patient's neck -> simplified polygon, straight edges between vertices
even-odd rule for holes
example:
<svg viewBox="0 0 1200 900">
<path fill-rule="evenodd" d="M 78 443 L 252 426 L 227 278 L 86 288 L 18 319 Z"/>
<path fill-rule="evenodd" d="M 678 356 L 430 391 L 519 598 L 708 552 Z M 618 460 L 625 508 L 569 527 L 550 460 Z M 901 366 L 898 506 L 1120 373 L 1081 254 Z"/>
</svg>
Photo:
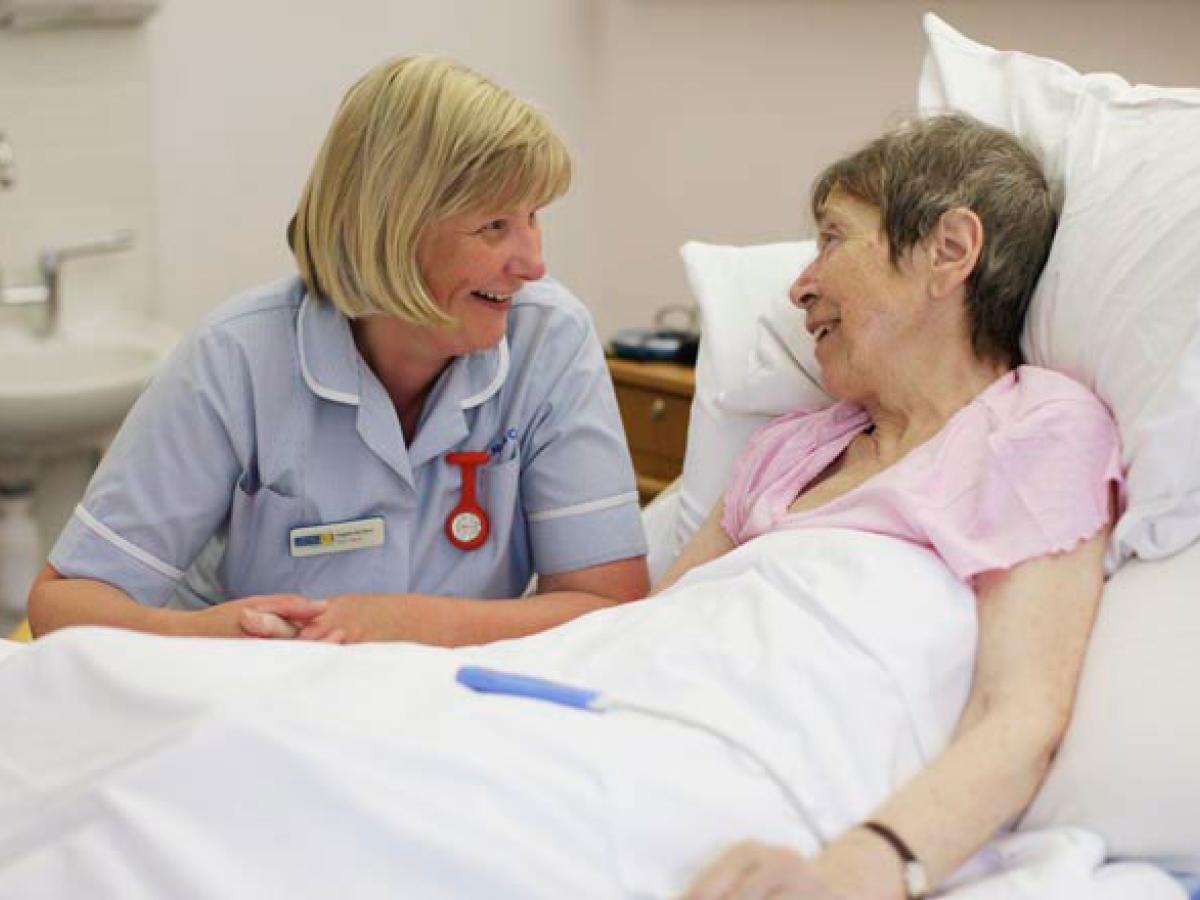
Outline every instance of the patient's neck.
<svg viewBox="0 0 1200 900">
<path fill-rule="evenodd" d="M 961 353 L 933 353 L 909 360 L 905 365 L 896 367 L 891 377 L 883 381 L 876 392 L 857 400 L 867 411 L 873 425 L 872 436 L 882 458 L 895 459 L 936 435 L 954 415 L 1010 369 L 1007 364 L 978 358 L 970 348 Z"/>
</svg>

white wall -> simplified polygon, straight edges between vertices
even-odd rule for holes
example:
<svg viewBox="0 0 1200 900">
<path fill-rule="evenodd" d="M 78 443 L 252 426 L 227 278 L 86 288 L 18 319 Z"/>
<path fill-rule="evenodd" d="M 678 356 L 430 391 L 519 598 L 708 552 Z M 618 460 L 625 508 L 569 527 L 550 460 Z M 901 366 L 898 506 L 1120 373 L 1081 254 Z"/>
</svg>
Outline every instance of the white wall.
<svg viewBox="0 0 1200 900">
<path fill-rule="evenodd" d="M 124 227 L 136 231 L 136 248 L 120 255 L 68 262 L 63 275 L 64 315 L 74 316 L 108 308 L 142 304 L 148 299 L 154 274 L 153 247 L 152 157 L 149 139 L 147 37 L 142 29 L 107 29 L 103 30 L 14 33 L 0 31 L 0 131 L 5 132 L 16 156 L 17 181 L 12 189 L 0 191 L 0 261 L 10 286 L 38 279 L 37 256 L 45 246 L 82 241 Z M 0 317 L 12 317 L 1 309 Z"/>
<path fill-rule="evenodd" d="M 1195 0 L 1006 0 L 606 0 L 601 55 L 602 102 L 595 154 L 604 164 L 596 225 L 604 263 L 596 297 L 604 298 L 606 316 L 626 324 L 649 324 L 649 309 L 688 297 L 676 250 L 685 240 L 748 243 L 799 238 L 808 230 L 806 195 L 810 182 L 825 164 L 881 131 L 897 114 L 914 109 L 923 44 L 919 15 L 928 8 L 980 42 L 1056 57 L 1082 70 L 1111 69 L 1134 81 L 1200 87 L 1200 3 Z"/>
<path fill-rule="evenodd" d="M 413 52 L 433 52 L 456 57 L 546 109 L 587 168 L 590 161 L 587 112 L 594 83 L 590 43 L 594 0 L 341 0 L 337 3 L 298 3 L 293 0 L 169 0 L 150 27 L 153 144 L 160 236 L 161 306 L 173 321 L 187 326 L 234 291 L 293 271 L 283 232 L 325 131 L 343 92 L 372 65 L 388 57 Z M 549 214 L 547 252 L 553 267 L 581 290 L 593 282 L 586 237 L 589 185 L 584 183 Z"/>
<path fill-rule="evenodd" d="M 291 271 L 282 232 L 321 136 L 343 91 L 365 68 L 390 55 L 425 50 L 455 55 L 546 107 L 578 155 L 575 187 L 548 216 L 548 256 L 553 270 L 588 301 L 604 336 L 621 326 L 647 323 L 655 306 L 687 299 L 676 248 L 687 239 L 740 242 L 786 239 L 805 232 L 805 187 L 822 164 L 868 137 L 913 103 L 921 52 L 919 14 L 929 6 L 981 41 L 1056 56 L 1082 69 L 1115 69 L 1133 80 L 1200 86 L 1200 1 L 1144 0 L 1134 10 L 1128 0 L 942 0 L 439 0 L 342 0 L 338 4 L 277 0 L 167 0 L 147 27 L 0 35 L 0 124 L 17 148 L 21 180 L 16 190 L 0 193 L 0 262 L 14 279 L 32 276 L 36 250 L 47 243 L 127 225 L 139 231 L 139 248 L 127 257 L 76 262 L 67 282 L 68 311 L 119 303 L 152 309 L 184 328 L 235 291 Z"/>
</svg>

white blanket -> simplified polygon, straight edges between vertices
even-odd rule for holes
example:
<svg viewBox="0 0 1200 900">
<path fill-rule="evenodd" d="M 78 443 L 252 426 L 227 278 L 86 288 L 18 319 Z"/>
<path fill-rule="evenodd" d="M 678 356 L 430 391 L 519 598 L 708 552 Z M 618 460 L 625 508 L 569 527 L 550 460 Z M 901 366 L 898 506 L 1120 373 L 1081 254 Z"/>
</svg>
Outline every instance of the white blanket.
<svg viewBox="0 0 1200 900">
<path fill-rule="evenodd" d="M 0 707 L 8 721 L 0 737 L 0 897 L 334 896 L 373 897 L 667 897 L 677 894 L 701 865 L 736 839 L 757 838 L 812 851 L 869 811 L 938 752 L 950 736 L 969 689 L 975 641 L 974 597 L 931 554 L 901 542 L 853 532 L 811 530 L 763 537 L 694 572 L 661 598 L 593 614 L 542 635 L 469 650 L 447 651 L 408 645 L 334 646 L 149 637 L 103 629 L 76 629 L 53 636 L 0 662 Z M 705 721 L 750 748 L 751 755 L 701 730 L 632 713 L 593 714 L 519 698 L 474 694 L 454 683 L 456 667 L 469 662 L 570 681 Z M 1088 888 L 1100 856 L 1073 851 L 1072 888 L 1055 864 L 1051 893 L 1028 893 L 1029 877 L 1004 887 L 1012 853 L 981 861 L 990 876 L 957 889 L 963 898 L 1175 895 L 1067 893 Z M 810 831 L 762 764 L 777 771 L 817 825 Z"/>
</svg>

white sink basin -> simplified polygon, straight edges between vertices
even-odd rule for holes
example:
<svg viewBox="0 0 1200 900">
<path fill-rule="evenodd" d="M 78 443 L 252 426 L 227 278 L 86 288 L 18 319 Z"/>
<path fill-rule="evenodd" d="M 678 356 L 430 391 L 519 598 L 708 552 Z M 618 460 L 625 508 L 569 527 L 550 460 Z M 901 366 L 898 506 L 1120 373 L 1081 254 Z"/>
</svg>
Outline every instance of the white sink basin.
<svg viewBox="0 0 1200 900">
<path fill-rule="evenodd" d="M 0 459 L 52 455 L 96 444 L 118 426 L 161 362 L 178 340 L 173 330 L 146 320 L 119 320 L 79 325 L 47 339 L 39 339 L 21 329 L 0 329 Z"/>
</svg>

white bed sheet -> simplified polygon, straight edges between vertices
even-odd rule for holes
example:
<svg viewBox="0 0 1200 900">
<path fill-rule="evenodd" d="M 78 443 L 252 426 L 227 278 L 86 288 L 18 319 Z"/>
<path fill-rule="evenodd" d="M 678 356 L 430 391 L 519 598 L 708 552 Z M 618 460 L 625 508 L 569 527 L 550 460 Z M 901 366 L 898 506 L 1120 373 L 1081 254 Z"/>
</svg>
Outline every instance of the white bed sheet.
<svg viewBox="0 0 1200 900">
<path fill-rule="evenodd" d="M 674 897 L 701 865 L 733 841 L 753 837 L 810 851 L 866 813 L 945 745 L 969 690 L 975 631 L 973 596 L 929 552 L 891 539 L 845 531 L 772 534 L 692 573 L 660 599 L 594 614 L 543 635 L 470 650 L 446 651 L 409 645 L 333 646 L 155 638 L 100 628 L 66 631 L 0 662 L 0 704 L 21 727 L 0 736 L 0 896 L 164 897 L 169 896 Z M 594 715 L 517 698 L 475 695 L 456 685 L 452 674 L 465 661 L 561 678 L 704 719 L 736 734 L 779 771 L 816 820 L 816 833 L 806 828 L 758 763 L 706 733 L 631 714 Z M 1183 896 L 1153 891 L 1177 885 L 1150 869 L 1135 872 L 1138 894 L 1097 894 L 1102 846 L 1046 835 L 1038 852 L 1017 852 L 1001 842 L 979 859 L 981 877 L 957 889 L 956 900 L 1037 897 Z"/>
</svg>

